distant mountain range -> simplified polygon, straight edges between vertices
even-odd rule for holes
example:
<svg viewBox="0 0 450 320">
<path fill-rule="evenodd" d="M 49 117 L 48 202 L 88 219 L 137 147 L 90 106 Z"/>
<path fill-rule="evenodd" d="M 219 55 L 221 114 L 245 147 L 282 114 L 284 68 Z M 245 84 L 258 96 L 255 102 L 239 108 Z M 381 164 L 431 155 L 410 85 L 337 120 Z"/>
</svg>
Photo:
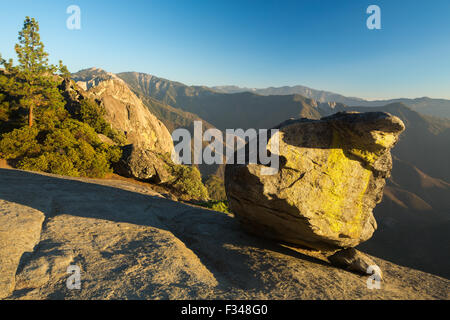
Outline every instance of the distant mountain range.
<svg viewBox="0 0 450 320">
<path fill-rule="evenodd" d="M 298 94 L 294 95 L 264 96 L 248 92 L 243 92 L 231 94 L 218 92 L 210 88 L 202 86 L 187 86 L 181 83 L 159 78 L 148 74 L 132 72 L 116 74 L 124 80 L 138 96 L 145 100 L 150 98 L 197 116 L 221 130 L 232 128 L 256 128 L 270 128 L 290 118 L 295 117 L 320 118 L 324 114 L 329 114 L 344 110 L 346 106 L 340 103 L 321 103 Z"/>
<path fill-rule="evenodd" d="M 215 127 L 221 130 L 229 128 L 271 128 L 290 118 L 306 117 L 316 119 L 341 111 L 384 111 L 400 117 L 406 125 L 406 129 L 392 152 L 395 159 L 392 175 L 385 190 L 383 202 L 375 208 L 375 216 L 381 227 L 372 239 L 360 246 L 366 251 L 401 264 L 449 277 L 448 264 L 435 264 L 436 260 L 449 261 L 448 235 L 450 204 L 450 167 L 447 162 L 450 157 L 450 119 L 434 117 L 426 114 L 436 114 L 440 102 L 442 114 L 446 112 L 445 105 L 450 101 L 426 98 L 389 100 L 376 102 L 353 98 L 349 98 L 324 91 L 318 91 L 303 87 L 297 87 L 280 90 L 273 88 L 269 91 L 257 92 L 250 90 L 243 91 L 235 87 L 218 87 L 192 86 L 142 73 L 128 72 L 117 74 L 143 102 L 146 107 L 166 125 L 169 131 L 182 127 L 193 131 L 193 121 L 202 121 L 205 128 Z M 221 175 L 224 166 L 199 167 L 204 177 L 212 173 Z M 289 94 L 295 88 L 302 91 Z M 426 253 L 424 256 L 417 256 L 418 252 Z M 428 237 L 415 237 L 419 233 Z M 84 71 L 81 75 L 89 77 Z"/>
<path fill-rule="evenodd" d="M 349 105 L 356 101 L 365 101 L 359 98 L 353 97 L 346 97 L 342 95 L 326 91 L 313 89 L 303 86 L 299 85 L 295 86 L 271 87 L 262 89 L 250 88 L 243 88 L 236 86 L 230 85 L 232 86 L 219 86 L 211 87 L 212 90 L 219 92 L 226 93 L 230 93 L 251 92 L 260 95 L 268 96 L 269 95 L 293 95 L 298 94 L 303 96 L 309 98 L 313 99 L 319 102 L 336 102 L 343 103 Z"/>
<path fill-rule="evenodd" d="M 232 93 L 251 92 L 257 94 L 266 96 L 271 95 L 290 95 L 299 94 L 305 97 L 313 99 L 319 102 L 333 102 L 342 103 L 351 106 L 363 106 L 367 107 L 380 106 L 400 102 L 405 104 L 412 109 L 423 114 L 446 118 L 450 118 L 450 100 L 442 99 L 434 99 L 426 97 L 417 98 L 413 99 L 403 98 L 384 100 L 378 100 L 370 101 L 355 97 L 348 97 L 338 94 L 326 91 L 312 89 L 307 87 L 298 85 L 298 86 L 271 87 L 263 89 L 247 88 L 243 88 L 236 86 L 221 86 L 211 87 L 212 90 L 223 93 Z"/>
</svg>

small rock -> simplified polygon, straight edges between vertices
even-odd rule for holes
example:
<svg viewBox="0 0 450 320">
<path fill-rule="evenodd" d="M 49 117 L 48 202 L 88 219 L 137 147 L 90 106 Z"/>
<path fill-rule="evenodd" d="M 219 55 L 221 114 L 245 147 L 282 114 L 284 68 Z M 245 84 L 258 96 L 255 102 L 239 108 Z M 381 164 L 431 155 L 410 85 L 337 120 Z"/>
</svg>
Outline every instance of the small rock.
<svg viewBox="0 0 450 320">
<path fill-rule="evenodd" d="M 353 248 L 348 248 L 339 251 L 332 255 L 327 258 L 333 265 L 352 271 L 363 274 L 373 274 L 374 270 L 379 271 L 379 267 L 375 263 L 374 261 L 364 254 L 357 250 Z M 380 277 L 382 280 L 382 274 L 380 270 L 380 273 Z M 372 266 L 372 270 L 368 269 Z"/>
</svg>

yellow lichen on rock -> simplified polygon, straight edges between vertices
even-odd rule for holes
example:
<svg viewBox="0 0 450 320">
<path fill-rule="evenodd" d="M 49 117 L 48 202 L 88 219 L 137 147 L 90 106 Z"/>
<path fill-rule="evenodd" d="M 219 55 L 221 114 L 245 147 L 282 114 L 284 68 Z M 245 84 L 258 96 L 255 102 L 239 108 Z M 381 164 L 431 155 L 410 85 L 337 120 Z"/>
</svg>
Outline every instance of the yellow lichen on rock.
<svg viewBox="0 0 450 320">
<path fill-rule="evenodd" d="M 354 149 L 349 149 L 348 152 L 353 155 L 362 160 L 366 163 L 370 165 L 373 165 L 378 159 L 381 155 L 376 152 L 374 152 L 366 150 L 362 150 L 357 148 L 352 148 Z"/>
<path fill-rule="evenodd" d="M 397 142 L 398 138 L 398 136 L 393 134 L 389 132 L 376 131 L 372 131 L 371 134 L 375 141 L 375 144 L 382 147 L 383 149 L 390 148 Z"/>
<path fill-rule="evenodd" d="M 371 172 L 369 170 L 362 168 L 363 172 L 362 177 L 358 184 L 360 191 L 355 194 L 350 194 L 350 189 L 355 190 L 355 185 L 351 186 L 349 182 L 348 177 L 358 164 L 355 161 L 348 158 L 341 147 L 342 143 L 339 133 L 333 130 L 333 136 L 327 163 L 324 172 L 331 180 L 333 184 L 330 189 L 323 189 L 321 193 L 321 200 L 324 204 L 322 213 L 329 224 L 332 231 L 343 234 L 348 234 L 352 237 L 358 236 L 361 230 L 362 203 L 362 199 L 367 188 Z M 356 204 L 353 215 L 353 219 L 350 222 L 344 223 L 342 218 L 344 209 L 346 211 L 346 203 L 355 197 Z"/>
</svg>

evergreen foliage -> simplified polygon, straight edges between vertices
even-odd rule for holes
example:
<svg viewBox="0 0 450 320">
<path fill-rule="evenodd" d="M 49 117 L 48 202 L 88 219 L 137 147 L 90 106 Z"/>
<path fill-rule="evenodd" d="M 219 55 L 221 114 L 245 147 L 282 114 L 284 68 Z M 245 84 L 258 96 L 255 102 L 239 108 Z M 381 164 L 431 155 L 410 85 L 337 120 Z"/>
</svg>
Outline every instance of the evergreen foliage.
<svg viewBox="0 0 450 320">
<path fill-rule="evenodd" d="M 231 213 L 231 212 L 228 205 L 228 201 L 209 201 L 199 204 L 202 206 L 213 210 L 216 211 L 227 213 Z"/>
<path fill-rule="evenodd" d="M 83 99 L 79 104 L 79 108 L 74 111 L 67 107 L 69 103 L 65 99 L 59 86 L 64 77 L 69 81 L 70 73 L 60 60 L 59 67 L 48 64 L 48 55 L 44 50 L 44 46 L 40 39 L 38 23 L 32 18 L 26 17 L 23 28 L 19 33 L 19 43 L 14 47 L 18 57 L 18 64 L 14 67 L 12 59 L 6 61 L 0 57 L 0 63 L 4 68 L 0 73 L 0 158 L 8 159 L 12 164 L 21 169 L 41 171 L 64 175 L 77 176 L 100 177 L 111 171 L 110 163 L 117 161 L 121 155 L 119 147 L 106 145 L 99 140 L 98 133 L 102 133 L 120 141 L 121 137 L 111 129 L 103 117 L 104 113 L 99 105 L 94 101 Z"/>
<path fill-rule="evenodd" d="M 178 194 L 194 200 L 209 200 L 208 191 L 202 182 L 201 175 L 198 168 L 192 166 L 180 165 L 173 164 L 169 166 L 171 174 L 176 178 L 173 181 L 169 183 L 169 187 L 175 190 Z"/>
<path fill-rule="evenodd" d="M 210 175 L 207 180 L 206 179 L 205 185 L 208 191 L 209 197 L 210 195 L 211 200 L 220 201 L 227 200 L 224 183 L 223 179 L 215 175 Z"/>
</svg>

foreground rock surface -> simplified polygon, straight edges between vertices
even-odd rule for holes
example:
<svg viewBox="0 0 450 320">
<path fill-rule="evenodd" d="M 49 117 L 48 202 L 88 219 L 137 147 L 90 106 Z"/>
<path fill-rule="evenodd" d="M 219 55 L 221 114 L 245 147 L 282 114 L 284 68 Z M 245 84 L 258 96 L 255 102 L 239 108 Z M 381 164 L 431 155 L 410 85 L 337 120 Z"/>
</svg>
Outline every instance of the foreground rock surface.
<svg viewBox="0 0 450 320">
<path fill-rule="evenodd" d="M 8 296 L 16 286 L 15 276 L 21 257 L 27 252 L 33 251 L 34 246 L 39 242 L 42 224 L 44 220 L 44 214 L 38 210 L 15 203 L 12 203 L 4 200 L 0 200 L 0 298 Z"/>
<path fill-rule="evenodd" d="M 301 119 L 287 121 L 279 126 L 279 140 L 280 170 L 274 175 L 262 175 L 263 165 L 255 164 L 237 165 L 226 165 L 225 186 L 231 208 L 245 228 L 256 234 L 293 244 L 320 250 L 335 250 L 341 248 L 353 247 L 370 238 L 376 228 L 376 222 L 372 214 L 373 208 L 381 201 L 386 178 L 390 173 L 392 166 L 390 151 L 405 127 L 400 119 L 389 114 L 381 112 L 367 113 L 340 113 L 317 120 Z"/>
<path fill-rule="evenodd" d="M 449 281 L 426 273 L 398 266 L 377 258 L 371 258 L 384 270 L 384 281 L 380 290 L 369 290 L 366 285 L 366 278 L 332 266 L 326 261 L 308 256 L 275 243 L 244 234 L 236 220 L 229 215 L 186 205 L 163 198 L 145 186 L 114 180 L 71 179 L 14 170 L 0 169 L 0 211 L 2 215 L 2 244 L 8 241 L 15 244 L 0 246 L 0 259 L 12 258 L 8 268 L 1 268 L 0 280 L 10 282 L 0 297 L 7 299 L 448 299 Z M 78 265 L 81 270 L 81 290 L 68 290 L 66 286 L 68 265 Z M 32 230 L 31 234 L 39 234 L 28 239 L 25 230 Z"/>
</svg>

